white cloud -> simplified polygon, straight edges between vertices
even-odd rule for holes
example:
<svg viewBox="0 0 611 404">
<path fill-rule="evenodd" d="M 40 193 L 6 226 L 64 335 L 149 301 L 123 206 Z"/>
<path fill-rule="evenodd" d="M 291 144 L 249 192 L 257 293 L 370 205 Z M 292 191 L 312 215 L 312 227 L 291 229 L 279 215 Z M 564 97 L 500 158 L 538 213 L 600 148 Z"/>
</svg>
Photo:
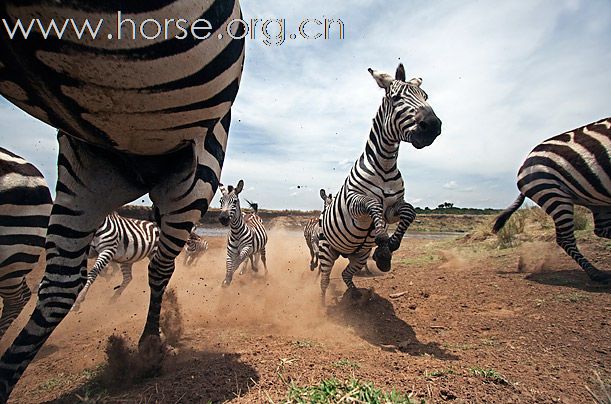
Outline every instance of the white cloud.
<svg viewBox="0 0 611 404">
<path fill-rule="evenodd" d="M 406 198 L 426 207 L 449 201 L 461 206 L 504 207 L 516 197 L 515 174 L 527 153 L 541 140 L 608 115 L 611 102 L 611 41 L 611 3 L 603 1 L 530 1 L 468 2 L 442 1 L 386 2 L 383 7 L 372 0 L 347 2 L 262 0 L 243 4 L 244 18 L 286 18 L 290 27 L 303 18 L 339 17 L 346 23 L 346 38 L 342 41 L 289 41 L 280 47 L 266 47 L 260 40 L 248 42 L 245 70 L 234 112 L 223 181 L 246 180 L 248 194 L 266 208 L 319 209 L 318 188 L 336 193 L 365 144 L 371 123 L 383 94 L 367 72 L 368 66 L 392 72 L 401 58 L 410 76 L 421 77 L 431 104 L 443 123 L 442 134 L 430 147 L 418 150 L 403 144 L 398 164 L 406 180 Z M 49 178 L 55 177 L 52 129 L 26 118 L 25 114 L 3 107 L 0 111 L 0 140 L 40 165 Z M 12 138 L 16 128 L 43 142 L 37 151 L 27 137 Z"/>
</svg>

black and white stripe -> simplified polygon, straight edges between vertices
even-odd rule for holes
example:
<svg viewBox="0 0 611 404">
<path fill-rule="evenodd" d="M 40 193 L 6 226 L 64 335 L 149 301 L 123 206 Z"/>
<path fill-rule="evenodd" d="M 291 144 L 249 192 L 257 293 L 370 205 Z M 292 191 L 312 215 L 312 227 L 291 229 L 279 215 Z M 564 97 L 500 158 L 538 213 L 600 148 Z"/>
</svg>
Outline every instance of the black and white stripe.
<svg viewBox="0 0 611 404">
<path fill-rule="evenodd" d="M 441 131 L 441 123 L 427 102 L 427 96 L 421 88 L 421 79 L 406 80 L 404 66 L 399 64 L 395 77 L 369 69 L 373 77 L 386 94 L 375 118 L 364 152 L 356 162 L 342 187 L 329 206 L 321 215 L 320 253 L 321 285 L 323 304 L 333 264 L 340 255 L 349 258 L 349 264 L 342 273 L 342 277 L 353 297 L 358 297 L 359 293 L 352 280 L 354 274 L 363 269 L 373 246 L 378 246 L 373 255 L 379 270 L 390 271 L 392 252 L 398 249 L 405 232 L 415 217 L 415 210 L 404 199 L 404 183 L 397 166 L 398 151 L 401 142 L 408 142 L 418 149 L 431 145 Z M 400 222 L 392 236 L 387 236 L 387 223 Z"/>
<path fill-rule="evenodd" d="M 319 266 L 319 244 L 320 222 L 320 216 L 318 217 L 309 219 L 304 228 L 304 237 L 310 253 L 311 258 L 310 261 L 310 270 L 312 271 Z M 324 203 L 323 210 L 332 203 L 332 193 L 327 194 L 325 190 L 321 188 L 320 195 Z"/>
<path fill-rule="evenodd" d="M 193 231 L 192 231 L 187 241 L 185 246 L 185 250 L 184 265 L 189 266 L 196 265 L 199 260 L 209 248 L 208 241 L 207 241 Z"/>
<path fill-rule="evenodd" d="M 23 372 L 51 333 L 69 311 L 85 283 L 87 251 L 94 234 L 106 216 L 121 206 L 147 193 L 157 208 L 160 232 L 159 247 L 149 265 L 150 302 L 146 321 L 140 342 L 159 339 L 159 318 L 162 296 L 175 268 L 175 258 L 180 253 L 193 226 L 206 211 L 217 188 L 224 159 L 231 117 L 230 110 L 239 87 L 244 57 L 244 39 L 234 39 L 226 33 L 229 22 L 242 16 L 238 0 L 217 0 L 195 1 L 169 0 L 114 2 L 75 0 L 58 2 L 45 0 L 6 0 L 0 4 L 0 17 L 13 24 L 18 19 L 28 22 L 31 18 L 54 19 L 61 25 L 66 18 L 102 17 L 106 22 L 97 39 L 79 40 L 73 36 L 43 38 L 41 32 L 24 38 L 10 39 L 4 29 L 0 34 L 0 94 L 35 117 L 59 129 L 59 146 L 57 195 L 50 219 L 46 242 L 47 263 L 45 275 L 40 286 L 38 303 L 30 320 L 0 361 L 0 401 L 5 401 Z M 139 24 L 146 19 L 207 19 L 212 27 L 210 39 L 198 39 L 189 35 L 185 40 L 163 35 L 154 40 L 142 38 L 117 40 L 107 38 L 117 24 L 118 10 Z M 232 24 L 236 38 L 244 32 L 242 24 Z"/>
<path fill-rule="evenodd" d="M 557 244 L 565 250 L 568 255 L 576 261 L 592 280 L 611 283 L 611 274 L 597 269 L 581 254 L 577 247 L 574 231 L 573 211 L 575 205 L 586 206 L 593 214 L 595 225 L 594 233 L 600 237 L 611 238 L 611 118 L 607 118 L 556 136 L 543 142 L 533 149 L 518 172 L 518 186 L 520 194 L 514 203 L 499 215 L 493 227 L 495 233 L 501 229 L 510 217 L 522 204 L 527 197 L 534 201 L 554 220 Z"/>
<path fill-rule="evenodd" d="M 107 216 L 102 225 L 96 232 L 90 246 L 89 257 L 97 256 L 95 263 L 87 276 L 87 280 L 74 305 L 72 310 L 78 310 L 80 304 L 85 300 L 87 292 L 100 273 L 111 263 L 119 264 L 122 275 L 122 283 L 115 288 L 113 299 L 117 299 L 132 280 L 132 268 L 133 264 L 145 258 L 150 258 L 156 253 L 159 236 L 158 226 L 152 222 L 123 217 L 114 212 Z"/>
<path fill-rule="evenodd" d="M 252 213 L 245 214 L 241 212 L 239 195 L 243 188 L 244 183 L 241 179 L 235 188 L 229 185 L 226 190 L 222 184 L 220 188 L 222 193 L 221 202 L 221 211 L 219 215 L 219 220 L 223 225 L 231 227 L 228 236 L 226 266 L 226 276 L 222 285 L 225 287 L 230 285 L 234 273 L 245 260 L 250 259 L 251 267 L 254 272 L 258 272 L 258 260 L 261 259 L 267 275 L 266 252 L 267 234 L 261 219 L 258 215 L 258 205 L 247 201 L 253 210 Z"/>
<path fill-rule="evenodd" d="M 29 300 L 31 293 L 25 278 L 37 263 L 41 254 L 44 250 L 45 237 L 52 204 L 51 195 L 43 176 L 38 169 L 22 158 L 0 147 L 0 295 L 3 301 L 2 315 L 0 319 L 0 340 L 14 320 L 20 313 Z"/>
</svg>

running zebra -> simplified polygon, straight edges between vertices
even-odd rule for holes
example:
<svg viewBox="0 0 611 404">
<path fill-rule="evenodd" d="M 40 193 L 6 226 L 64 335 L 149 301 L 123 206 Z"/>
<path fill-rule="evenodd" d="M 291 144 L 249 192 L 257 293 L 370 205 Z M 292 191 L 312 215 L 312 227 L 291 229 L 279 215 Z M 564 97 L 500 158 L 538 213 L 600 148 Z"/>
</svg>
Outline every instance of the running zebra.
<svg viewBox="0 0 611 404">
<path fill-rule="evenodd" d="M 310 266 L 311 271 L 318 267 L 319 263 L 319 249 L 320 217 L 318 217 L 309 219 L 304 228 L 304 237 L 311 255 Z M 328 206 L 329 206 L 332 200 L 332 194 L 326 194 L 326 190 L 322 189 L 320 191 L 320 195 L 323 201 L 324 201 L 323 210 Z"/>
<path fill-rule="evenodd" d="M 20 313 L 29 300 L 31 293 L 25 278 L 37 263 L 41 254 L 44 250 L 45 235 L 53 201 L 45 180 L 39 170 L 22 158 L 0 147 L 0 296 L 3 301 L 2 314 L 0 318 L 0 340 L 14 320 Z"/>
<path fill-rule="evenodd" d="M 222 225 L 231 227 L 228 236 L 226 267 L 226 277 L 221 286 L 226 287 L 230 285 L 235 271 L 245 260 L 250 259 L 252 270 L 258 273 L 258 261 L 260 257 L 264 267 L 267 276 L 266 253 L 267 234 L 261 219 L 258 215 L 258 205 L 247 201 L 253 210 L 253 212 L 248 214 L 242 214 L 240 206 L 239 195 L 243 188 L 244 183 L 241 179 L 235 188 L 229 185 L 226 190 L 222 184 L 220 188 L 222 193 L 221 202 L 221 211 L 219 215 L 219 220 Z"/>
<path fill-rule="evenodd" d="M 593 281 L 611 283 L 611 273 L 598 270 L 578 250 L 574 233 L 573 210 L 575 205 L 585 206 L 592 212 L 595 224 L 594 232 L 598 237 L 611 238 L 611 117 L 610 117 L 553 137 L 541 143 L 532 150 L 519 170 L 517 185 L 521 193 L 513 204 L 499 215 L 493 227 L 495 234 L 503 227 L 509 218 L 522 204 L 527 197 L 534 201 L 554 220 L 556 232 L 556 242 L 570 257 L 574 259 Z"/>
<path fill-rule="evenodd" d="M 342 187 L 329 206 L 321 215 L 321 233 L 319 238 L 322 302 L 324 303 L 331 272 L 334 263 L 340 255 L 349 259 L 349 264 L 341 274 L 352 298 L 360 298 L 360 293 L 352 281 L 353 275 L 364 268 L 372 248 L 377 245 L 373 258 L 380 271 L 390 271 L 392 252 L 398 249 L 405 232 L 416 216 L 412 206 L 404 201 L 404 183 L 397 166 L 398 151 L 401 142 L 408 142 L 418 149 L 431 145 L 441 131 L 441 123 L 427 102 L 427 95 L 420 87 L 422 79 L 406 80 L 404 66 L 400 64 L 394 76 L 369 69 L 371 75 L 386 94 L 374 120 L 364 152 L 356 162 Z M 400 222 L 392 236 L 387 236 L 387 223 Z"/>
<path fill-rule="evenodd" d="M 186 243 L 185 248 L 185 252 L 184 265 L 191 266 L 196 265 L 199 260 L 209 248 L 208 242 L 198 235 L 193 231 L 192 231 Z"/>
<path fill-rule="evenodd" d="M 86 283 L 77 298 L 72 310 L 78 311 L 81 303 L 85 300 L 88 290 L 101 272 L 111 263 L 119 264 L 122 275 L 122 283 L 114 288 L 115 292 L 112 299 L 117 299 L 132 280 L 132 268 L 133 264 L 147 257 L 151 259 L 156 252 L 159 235 L 158 227 L 152 222 L 123 217 L 114 212 L 107 216 L 102 225 L 96 232 L 90 247 L 89 257 L 98 255 L 94 265 L 88 274 Z"/>
<path fill-rule="evenodd" d="M 158 248 L 149 265 L 150 302 L 140 344 L 159 346 L 159 319 L 162 296 L 175 268 L 175 258 L 181 251 L 194 225 L 206 211 L 217 188 L 225 156 L 232 106 L 238 92 L 244 59 L 244 25 L 232 23 L 242 16 L 238 0 L 181 1 L 173 0 L 107 2 L 95 1 L 4 0 L 0 5 L 0 18 L 12 28 L 20 20 L 25 26 L 36 17 L 45 26 L 52 20 L 60 27 L 71 18 L 78 22 L 86 15 L 102 22 L 95 38 L 80 39 L 69 29 L 61 39 L 51 34 L 45 39 L 42 32 L 34 28 L 26 40 L 18 31 L 12 39 L 6 29 L 0 32 L 0 94 L 28 113 L 58 129 L 59 150 L 57 191 L 46 239 L 46 271 L 39 289 L 36 308 L 28 323 L 0 360 L 0 401 L 6 401 L 14 385 L 52 332 L 70 310 L 85 282 L 87 253 L 95 232 L 106 216 L 123 205 L 147 193 L 157 208 L 160 232 Z M 137 32 L 145 20 L 174 21 L 178 16 L 192 22 L 200 18 L 208 22 L 209 39 L 200 31 L 197 37 L 188 29 L 185 35 L 170 24 L 167 34 L 151 40 Z M 118 11 L 130 21 L 122 21 L 122 40 L 117 39 Z"/>
</svg>

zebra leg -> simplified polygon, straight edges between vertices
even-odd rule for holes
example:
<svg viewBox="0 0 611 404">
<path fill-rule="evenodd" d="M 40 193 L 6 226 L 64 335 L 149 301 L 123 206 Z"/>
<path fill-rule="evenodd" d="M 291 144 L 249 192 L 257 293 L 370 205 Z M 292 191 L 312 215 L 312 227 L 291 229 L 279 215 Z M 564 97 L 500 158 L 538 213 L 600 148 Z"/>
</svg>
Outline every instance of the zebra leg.
<svg viewBox="0 0 611 404">
<path fill-rule="evenodd" d="M 389 248 L 391 252 L 396 251 L 399 247 L 407 229 L 415 219 L 416 213 L 412 205 L 404 201 L 400 201 L 387 211 L 386 218 L 388 223 L 393 223 L 399 221 L 397 228 L 391 236 L 389 240 Z"/>
<path fill-rule="evenodd" d="M 375 199 L 361 195 L 349 197 L 347 201 L 350 213 L 353 218 L 358 218 L 366 215 L 372 218 L 372 227 L 377 247 L 373 255 L 375 261 L 378 268 L 384 272 L 388 272 L 391 268 L 391 262 L 392 254 L 389 245 L 389 237 L 386 232 L 386 222 L 384 216 L 384 209 L 382 204 Z"/>
<path fill-rule="evenodd" d="M 3 300 L 2 316 L 0 318 L 0 339 L 3 337 L 6 331 L 12 323 L 19 315 L 24 307 L 28 302 L 31 296 L 31 292 L 26 282 L 25 277 L 23 277 L 16 289 L 2 288 L 0 291 L 0 295 Z"/>
<path fill-rule="evenodd" d="M 311 258 L 310 265 L 310 270 L 313 271 L 319 264 L 319 253 L 318 238 L 313 235 L 309 243 L 308 242 L 308 246 L 310 249 Z"/>
<path fill-rule="evenodd" d="M 353 299 L 359 299 L 361 296 L 361 292 L 358 290 L 353 282 L 353 278 L 356 273 L 362 270 L 365 266 L 370 253 L 370 249 L 366 249 L 358 252 L 359 253 L 354 254 L 349 257 L 349 263 L 342 273 L 342 278 L 347 287 L 350 294 Z"/>
<path fill-rule="evenodd" d="M 227 287 L 231 284 L 234 272 L 238 269 L 240 264 L 245 260 L 240 253 L 240 255 L 227 255 L 226 266 L 226 276 L 221 286 L 223 287 Z"/>
<path fill-rule="evenodd" d="M 565 203 L 555 205 L 551 204 L 543 209 L 552 217 L 555 223 L 556 231 L 556 240 L 558 245 L 563 248 L 568 255 L 579 264 L 591 280 L 598 282 L 609 283 L 611 280 L 611 275 L 597 269 L 582 255 L 577 246 L 574 234 L 573 210 L 574 210 L 573 204 L 566 200 Z"/>
<path fill-rule="evenodd" d="M 157 209 L 159 226 L 159 238 L 157 248 L 149 263 L 148 270 L 150 298 L 146 323 L 139 342 L 139 347 L 144 347 L 147 340 L 152 339 L 157 345 L 160 340 L 159 320 L 163 295 L 175 269 L 175 260 L 182 250 L 194 226 L 206 211 L 218 185 L 222 161 L 218 161 L 216 156 L 224 153 L 216 139 L 227 136 L 224 126 L 219 123 L 206 136 L 206 140 L 201 145 L 195 144 L 191 147 L 186 147 L 175 153 L 163 163 L 174 168 L 172 172 L 161 178 L 149 193 L 150 197 Z M 220 149 L 209 150 L 212 146 Z M 226 125 L 228 131 L 228 121 L 223 121 Z"/>
<path fill-rule="evenodd" d="M 607 208 L 600 208 L 591 208 L 593 215 L 595 227 L 594 233 L 598 236 L 607 239 L 611 238 L 611 209 Z"/>
<path fill-rule="evenodd" d="M 0 360 L 0 402 L 5 402 L 13 388 L 29 364 L 56 327 L 68 313 L 85 282 L 87 257 L 90 244 L 97 228 L 103 221 L 107 214 L 124 204 L 139 197 L 145 192 L 126 179 L 115 158 L 110 158 L 106 151 L 59 134 L 58 178 L 55 202 L 52 209 L 46 239 L 46 270 L 38 289 L 38 299 L 33 313 L 25 326 Z"/>
<path fill-rule="evenodd" d="M 115 244 L 100 252 L 94 266 L 87 276 L 87 280 L 85 285 L 79 294 L 72 308 L 73 311 L 78 311 L 80 308 L 80 304 L 84 301 L 89 288 L 96 279 L 99 273 L 105 270 L 114 257 L 117 251 L 118 246 Z"/>
<path fill-rule="evenodd" d="M 110 301 L 114 301 L 120 296 L 132 279 L 132 271 L 133 263 L 122 263 L 120 267 L 122 275 L 122 283 L 114 288 L 115 292 L 112 297 Z"/>
<path fill-rule="evenodd" d="M 326 292 L 330 282 L 330 276 L 333 266 L 334 262 L 339 258 L 339 253 L 332 248 L 326 240 L 320 240 L 319 246 L 320 254 L 320 269 L 321 279 L 320 283 L 321 291 L 321 300 L 323 307 L 325 304 Z"/>
<path fill-rule="evenodd" d="M 266 249 L 264 246 L 260 251 L 260 253 L 259 253 L 261 261 L 263 264 L 265 272 L 265 276 L 267 276 L 268 272 L 268 270 L 266 262 Z"/>
</svg>

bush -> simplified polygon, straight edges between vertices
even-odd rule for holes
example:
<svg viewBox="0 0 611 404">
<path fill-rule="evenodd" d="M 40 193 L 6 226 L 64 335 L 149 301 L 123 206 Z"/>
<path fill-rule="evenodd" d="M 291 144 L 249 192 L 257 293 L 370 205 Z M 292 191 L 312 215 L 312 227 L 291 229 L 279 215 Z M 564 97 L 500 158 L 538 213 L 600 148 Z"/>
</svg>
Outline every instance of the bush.
<svg viewBox="0 0 611 404">
<path fill-rule="evenodd" d="M 587 208 L 580 206 L 575 206 L 574 213 L 574 229 L 577 231 L 581 230 L 585 230 L 588 228 L 591 212 Z"/>
</svg>

